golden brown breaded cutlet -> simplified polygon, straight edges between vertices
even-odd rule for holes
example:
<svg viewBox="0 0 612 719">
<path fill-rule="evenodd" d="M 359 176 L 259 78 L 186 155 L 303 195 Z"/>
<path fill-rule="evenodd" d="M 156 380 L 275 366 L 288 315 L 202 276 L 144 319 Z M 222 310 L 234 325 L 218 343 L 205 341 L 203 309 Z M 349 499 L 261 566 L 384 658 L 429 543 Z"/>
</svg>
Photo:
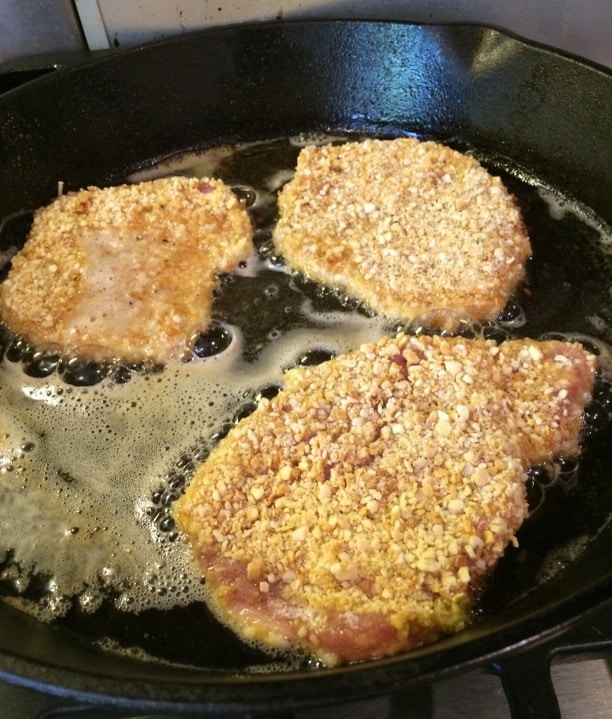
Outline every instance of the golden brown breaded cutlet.
<svg viewBox="0 0 612 719">
<path fill-rule="evenodd" d="M 239 423 L 213 451 L 173 510 L 178 526 L 188 536 L 204 574 L 210 598 L 220 617 L 245 637 L 277 647 L 302 647 L 330 664 L 392 654 L 462 628 L 468 620 L 474 588 L 503 553 L 528 513 L 525 489 L 526 469 L 559 453 L 576 455 L 584 405 L 592 390 L 595 358 L 578 345 L 552 341 L 512 340 L 499 345 L 482 339 L 402 336 L 384 339 L 315 367 L 293 369 L 285 375 L 283 390 L 272 400 L 262 400 L 255 412 Z"/>
<path fill-rule="evenodd" d="M 337 145 L 305 147 L 300 153 L 294 178 L 279 192 L 279 219 L 274 234 L 274 244 L 290 266 L 317 282 L 343 290 L 385 316 L 408 323 L 424 317 L 425 323 L 453 328 L 461 317 L 476 320 L 495 320 L 525 273 L 524 263 L 531 253 L 530 241 L 515 202 L 500 180 L 485 170 L 476 159 L 434 142 L 402 137 L 395 140 L 368 140 Z"/>
<path fill-rule="evenodd" d="M 94 187 L 66 194 L 36 212 L 30 235 L 23 249 L 13 258 L 9 276 L 0 288 L 1 312 L 8 327 L 38 347 L 53 347 L 97 359 L 110 357 L 161 362 L 181 355 L 193 334 L 206 328 L 210 320 L 213 289 L 218 285 L 217 274 L 229 270 L 252 252 L 251 224 L 243 205 L 221 180 L 174 177 L 101 189 Z"/>
</svg>

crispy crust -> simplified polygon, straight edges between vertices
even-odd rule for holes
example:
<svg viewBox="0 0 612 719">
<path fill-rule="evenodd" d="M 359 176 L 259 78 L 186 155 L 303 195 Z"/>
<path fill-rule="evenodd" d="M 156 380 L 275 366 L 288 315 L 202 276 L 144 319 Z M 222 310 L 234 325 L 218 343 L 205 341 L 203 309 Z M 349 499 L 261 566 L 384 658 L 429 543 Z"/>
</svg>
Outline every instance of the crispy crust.
<svg viewBox="0 0 612 719">
<path fill-rule="evenodd" d="M 281 646 L 284 640 L 305 647 L 329 662 L 394 652 L 463 627 L 469 616 L 471 590 L 504 551 L 528 513 L 524 487 L 526 468 L 557 453 L 577 454 L 583 407 L 593 386 L 594 358 L 577 345 L 516 339 L 497 346 L 492 341 L 402 336 L 377 342 L 313 368 L 297 368 L 287 373 L 282 392 L 237 425 L 212 453 L 174 509 L 176 520 L 202 561 L 210 591 L 221 615 L 243 635 Z M 337 623 L 353 626 L 352 636 L 358 637 L 360 622 L 371 624 L 375 617 L 386 634 L 382 647 L 375 637 L 366 645 L 338 646 Z M 261 619 L 266 613 L 287 618 L 284 626 Z"/>
<path fill-rule="evenodd" d="M 274 235 L 274 243 L 290 265 L 320 283 L 346 291 L 384 315 L 409 323 L 423 317 L 427 323 L 454 326 L 460 318 L 494 319 L 504 307 L 517 284 L 524 278 L 524 264 L 532 249 L 516 203 L 498 177 L 491 176 L 475 159 L 434 142 L 422 142 L 409 137 L 390 141 L 368 139 L 336 146 L 312 146 L 300 151 L 295 176 L 279 193 L 280 217 Z"/>
<path fill-rule="evenodd" d="M 192 334 L 208 326 L 217 273 L 229 270 L 252 251 L 250 222 L 242 204 L 221 180 L 172 177 L 142 183 L 101 189 L 93 187 L 64 195 L 36 213 L 31 233 L 23 249 L 14 257 L 9 277 L 0 288 L 2 313 L 8 326 L 37 346 L 79 352 L 92 358 L 117 357 L 124 359 L 162 361 L 181 354 Z"/>
</svg>

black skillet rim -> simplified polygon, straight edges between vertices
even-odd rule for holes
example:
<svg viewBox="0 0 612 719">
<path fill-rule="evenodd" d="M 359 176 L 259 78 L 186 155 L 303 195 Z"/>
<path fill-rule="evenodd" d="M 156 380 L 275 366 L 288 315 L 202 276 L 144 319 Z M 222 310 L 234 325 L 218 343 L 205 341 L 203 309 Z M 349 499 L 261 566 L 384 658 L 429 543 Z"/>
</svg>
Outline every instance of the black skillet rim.
<svg viewBox="0 0 612 719">
<path fill-rule="evenodd" d="M 612 569 L 588 586 L 583 586 L 546 611 L 519 612 L 519 617 L 512 619 L 512 610 L 505 626 L 492 633 L 486 631 L 486 624 L 479 627 L 475 639 L 463 644 L 454 637 L 437 644 L 438 649 L 424 648 L 408 655 L 311 674 L 271 675 L 255 675 L 235 677 L 206 677 L 206 684 L 199 675 L 184 683 L 163 682 L 163 689 L 158 680 L 120 679 L 90 672 L 86 669 L 70 670 L 9 653 L 0 654 L 0 679 L 63 695 L 95 701 L 111 699 L 118 706 L 135 706 L 142 708 L 208 709 L 221 706 L 225 708 L 251 706 L 264 702 L 268 707 L 314 704 L 337 699 L 338 691 L 346 690 L 351 697 L 366 696 L 455 673 L 475 664 L 482 664 L 501 654 L 542 642 L 557 636 L 595 608 L 606 603 L 612 590 Z M 144 48 L 133 48 L 62 72 L 86 72 L 89 65 L 113 61 L 115 57 L 140 53 Z M 559 53 L 495 30 L 500 36 L 509 38 L 523 48 L 564 57 Z M 223 27 L 204 31 L 196 35 L 231 32 L 233 28 Z M 319 21 L 325 24 L 339 23 L 345 26 L 364 23 L 356 21 Z M 377 22 L 368 25 L 376 24 L 427 27 L 422 24 Z M 315 25 L 318 21 L 292 21 L 284 25 Z M 567 62 L 588 66 L 593 64 L 566 57 Z M 156 46 L 174 43 L 176 38 L 152 44 Z M 54 75 L 33 82 L 54 82 Z M 489 31 L 483 26 L 462 24 L 458 27 L 474 27 Z M 278 686 L 279 680 L 283 682 L 282 692 Z M 603 544 L 609 548 L 610 537 Z M 433 28 L 445 27 L 431 24 Z"/>
</svg>

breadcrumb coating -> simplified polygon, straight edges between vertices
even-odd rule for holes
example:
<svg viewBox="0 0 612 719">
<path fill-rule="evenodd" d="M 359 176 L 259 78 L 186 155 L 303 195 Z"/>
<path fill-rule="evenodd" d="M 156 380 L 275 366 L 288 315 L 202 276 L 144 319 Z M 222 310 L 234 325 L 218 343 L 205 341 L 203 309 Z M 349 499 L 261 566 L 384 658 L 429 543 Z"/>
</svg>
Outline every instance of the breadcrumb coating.
<svg viewBox="0 0 612 719">
<path fill-rule="evenodd" d="M 580 346 L 551 341 L 512 340 L 499 345 L 485 339 L 401 336 L 384 339 L 315 367 L 291 369 L 285 376 L 283 390 L 272 400 L 263 399 L 254 413 L 239 423 L 213 451 L 173 510 L 178 526 L 187 535 L 202 566 L 214 606 L 225 621 L 245 637 L 281 647 L 301 646 L 330 664 L 397 652 L 462 628 L 468 620 L 474 588 L 503 553 L 528 513 L 525 488 L 526 468 L 558 453 L 576 455 L 584 405 L 592 389 L 595 359 Z"/>
<path fill-rule="evenodd" d="M 133 185 L 89 189 L 68 193 L 36 212 L 30 235 L 23 249 L 13 258 L 11 271 L 0 289 L 0 305 L 5 322 L 12 330 L 40 348 L 52 347 L 98 359 L 109 357 L 162 362 L 181 355 L 193 334 L 206 328 L 210 320 L 213 289 L 218 285 L 217 273 L 229 270 L 252 252 L 250 221 L 244 207 L 228 186 L 217 179 L 169 177 Z"/>
<path fill-rule="evenodd" d="M 290 266 L 317 282 L 343 290 L 384 315 L 407 323 L 423 319 L 429 324 L 453 328 L 461 318 L 481 320 L 496 319 L 525 273 L 524 263 L 531 253 L 529 239 L 516 203 L 499 178 L 486 171 L 476 159 L 434 142 L 403 138 L 393 140 L 369 139 L 337 145 L 305 147 L 300 153 L 294 178 L 278 193 L 280 216 L 274 234 L 274 244 Z"/>
</svg>

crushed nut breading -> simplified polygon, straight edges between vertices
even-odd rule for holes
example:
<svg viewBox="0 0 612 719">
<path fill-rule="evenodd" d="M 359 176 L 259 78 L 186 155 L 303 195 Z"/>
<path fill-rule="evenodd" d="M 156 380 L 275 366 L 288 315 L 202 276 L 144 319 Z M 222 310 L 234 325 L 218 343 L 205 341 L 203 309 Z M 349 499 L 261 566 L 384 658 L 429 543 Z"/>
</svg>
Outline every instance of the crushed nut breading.
<svg viewBox="0 0 612 719">
<path fill-rule="evenodd" d="M 290 265 L 320 283 L 343 290 L 385 315 L 406 322 L 419 320 L 451 327 L 461 318 L 494 319 L 500 313 L 517 284 L 525 277 L 524 264 L 532 249 L 516 203 L 499 178 L 488 173 L 477 160 L 434 142 L 422 142 L 411 137 L 393 140 L 375 140 L 304 148 L 299 155 L 295 176 L 278 195 L 280 215 L 274 234 L 274 243 Z"/>
<path fill-rule="evenodd" d="M 218 285 L 217 273 L 229 270 L 252 252 L 251 225 L 244 206 L 224 183 L 218 180 L 174 177 L 101 189 L 93 187 L 64 195 L 37 212 L 25 247 L 13 258 L 10 274 L 0 288 L 2 316 L 10 328 L 39 347 L 58 347 L 97 359 L 114 356 L 123 359 L 163 361 L 181 354 L 192 335 L 209 325 L 213 290 Z"/>
<path fill-rule="evenodd" d="M 485 339 L 400 336 L 379 341 L 315 367 L 293 369 L 285 375 L 283 390 L 272 400 L 263 399 L 254 413 L 240 422 L 214 450 L 174 508 L 175 517 L 202 562 L 209 590 L 221 616 L 242 634 L 278 646 L 303 646 L 329 663 L 393 653 L 461 628 L 468 619 L 473 588 L 503 553 L 528 513 L 524 487 L 527 467 L 559 453 L 577 454 L 583 409 L 592 389 L 595 359 L 578 345 L 517 339 L 498 345 Z"/>
</svg>

